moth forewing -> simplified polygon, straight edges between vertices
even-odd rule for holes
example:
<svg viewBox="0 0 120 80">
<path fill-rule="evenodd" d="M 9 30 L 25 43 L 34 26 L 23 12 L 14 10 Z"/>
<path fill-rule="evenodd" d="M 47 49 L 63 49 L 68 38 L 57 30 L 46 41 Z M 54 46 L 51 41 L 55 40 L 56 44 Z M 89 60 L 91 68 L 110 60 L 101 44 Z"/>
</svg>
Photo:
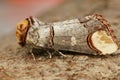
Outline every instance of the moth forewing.
<svg viewBox="0 0 120 80">
<path fill-rule="evenodd" d="M 79 18 L 79 19 L 66 20 L 66 21 L 51 23 L 45 24 L 40 22 L 38 19 L 30 17 L 31 18 L 27 18 L 27 21 L 31 24 L 28 24 L 29 27 L 26 33 L 25 41 L 18 38 L 20 37 L 18 35 L 17 37 L 20 42 L 24 42 L 23 41 L 26 43 L 25 46 L 28 45 L 32 46 L 34 48 L 43 48 L 48 49 L 50 48 L 56 50 L 64 50 L 71 51 L 88 54 L 92 54 L 96 55 L 98 54 L 103 55 L 115 53 L 118 49 L 117 39 L 115 37 L 114 33 L 111 28 L 107 21 L 100 15 L 96 14 L 95 14 L 88 16 L 82 19 Z M 22 37 L 22 36 L 20 33 L 19 35 Z M 25 33 L 20 32 L 23 34 Z M 19 29 L 18 30 L 19 32 Z"/>
</svg>

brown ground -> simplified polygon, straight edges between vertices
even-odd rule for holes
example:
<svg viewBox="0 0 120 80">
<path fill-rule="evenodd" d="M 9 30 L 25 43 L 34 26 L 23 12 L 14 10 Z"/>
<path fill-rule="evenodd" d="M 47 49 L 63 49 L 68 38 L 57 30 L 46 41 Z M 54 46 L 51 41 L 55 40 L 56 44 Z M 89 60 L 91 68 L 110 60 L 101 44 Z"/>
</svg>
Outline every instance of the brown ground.
<svg viewBox="0 0 120 80">
<path fill-rule="evenodd" d="M 64 58 L 60 56 L 54 56 L 52 57 L 54 58 L 50 59 L 46 56 L 39 56 L 41 55 L 36 56 L 38 61 L 34 62 L 30 55 L 25 55 L 25 53 L 24 49 L 21 49 L 18 45 L 15 38 L 15 34 L 12 33 L 1 38 L 0 41 L 0 80 L 120 80 L 120 55 L 99 56 L 85 55 L 74 55 L 77 53 L 68 54 L 70 53 L 65 54 L 69 57 L 65 58 Z M 119 24 L 120 18 L 120 2 L 119 0 L 72 0 L 67 0 L 66 3 L 65 3 L 59 7 L 54 9 L 43 15 L 39 17 L 41 21 L 48 22 L 58 21 L 62 20 L 75 18 L 80 17 L 96 12 L 100 13 L 105 17 L 106 17 L 111 24 L 115 25 L 115 26 Z M 107 1 L 108 1 L 110 2 L 108 3 Z"/>
</svg>

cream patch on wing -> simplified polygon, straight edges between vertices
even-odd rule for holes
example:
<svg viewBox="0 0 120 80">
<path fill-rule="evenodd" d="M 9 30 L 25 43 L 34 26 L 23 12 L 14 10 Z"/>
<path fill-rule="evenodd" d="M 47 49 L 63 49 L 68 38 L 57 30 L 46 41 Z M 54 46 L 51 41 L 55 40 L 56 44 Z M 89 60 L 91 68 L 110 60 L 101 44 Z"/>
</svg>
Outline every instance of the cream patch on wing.
<svg viewBox="0 0 120 80">
<path fill-rule="evenodd" d="M 76 38 L 72 36 L 71 39 L 71 45 L 74 46 L 77 44 Z"/>
<path fill-rule="evenodd" d="M 117 51 L 118 47 L 117 45 L 113 40 L 111 36 L 107 35 L 106 31 L 102 30 L 98 31 L 96 31 L 96 32 L 92 34 L 91 39 L 94 47 L 100 51 L 103 53 L 101 54 L 110 54 L 116 51 Z"/>
</svg>

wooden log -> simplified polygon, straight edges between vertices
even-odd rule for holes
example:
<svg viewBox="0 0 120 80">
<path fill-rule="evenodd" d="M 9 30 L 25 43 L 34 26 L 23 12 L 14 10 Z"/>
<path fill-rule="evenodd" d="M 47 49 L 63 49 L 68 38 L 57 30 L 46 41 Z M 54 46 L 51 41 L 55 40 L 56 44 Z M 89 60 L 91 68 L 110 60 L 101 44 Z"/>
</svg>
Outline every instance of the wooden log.
<svg viewBox="0 0 120 80">
<path fill-rule="evenodd" d="M 26 19 L 22 22 L 21 22 L 17 25 L 17 29 L 16 34 L 18 42 L 21 46 L 26 47 L 32 49 L 32 48 L 45 49 L 51 49 L 60 50 L 71 51 L 88 54 L 92 54 L 97 55 L 97 54 L 101 55 L 112 54 L 117 52 L 119 48 L 119 34 L 118 30 L 116 35 L 116 32 L 114 32 L 119 29 L 112 29 L 110 25 L 108 23 L 102 16 L 97 14 L 92 14 L 94 15 L 87 16 L 83 18 L 74 19 L 70 20 L 62 21 L 63 22 L 48 23 L 46 24 L 39 21 L 38 19 L 34 18 L 31 17 Z M 117 36 L 117 39 L 116 37 Z"/>
</svg>

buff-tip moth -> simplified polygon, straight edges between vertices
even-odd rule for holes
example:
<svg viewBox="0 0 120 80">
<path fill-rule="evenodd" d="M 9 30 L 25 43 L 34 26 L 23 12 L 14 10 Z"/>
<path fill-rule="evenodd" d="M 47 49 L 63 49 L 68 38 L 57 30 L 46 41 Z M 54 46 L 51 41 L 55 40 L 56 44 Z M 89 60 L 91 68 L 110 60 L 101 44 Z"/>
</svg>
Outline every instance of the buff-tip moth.
<svg viewBox="0 0 120 80">
<path fill-rule="evenodd" d="M 48 50 L 46 49 L 52 49 L 59 52 L 59 50 L 71 51 L 80 53 L 98 55 L 102 55 L 113 54 L 117 52 L 119 48 L 119 43 L 118 45 L 119 40 L 116 37 L 115 32 L 111 27 L 107 20 L 102 17 L 103 16 L 96 14 L 92 14 L 94 15 L 87 16 L 83 18 L 79 18 L 60 22 L 48 23 L 46 24 L 40 21 L 36 18 L 31 17 L 27 18 L 20 23 L 18 23 L 16 33 L 18 43 L 23 47 L 30 48 L 30 49 L 35 48 Z M 59 54 L 63 55 L 62 53 Z"/>
</svg>

